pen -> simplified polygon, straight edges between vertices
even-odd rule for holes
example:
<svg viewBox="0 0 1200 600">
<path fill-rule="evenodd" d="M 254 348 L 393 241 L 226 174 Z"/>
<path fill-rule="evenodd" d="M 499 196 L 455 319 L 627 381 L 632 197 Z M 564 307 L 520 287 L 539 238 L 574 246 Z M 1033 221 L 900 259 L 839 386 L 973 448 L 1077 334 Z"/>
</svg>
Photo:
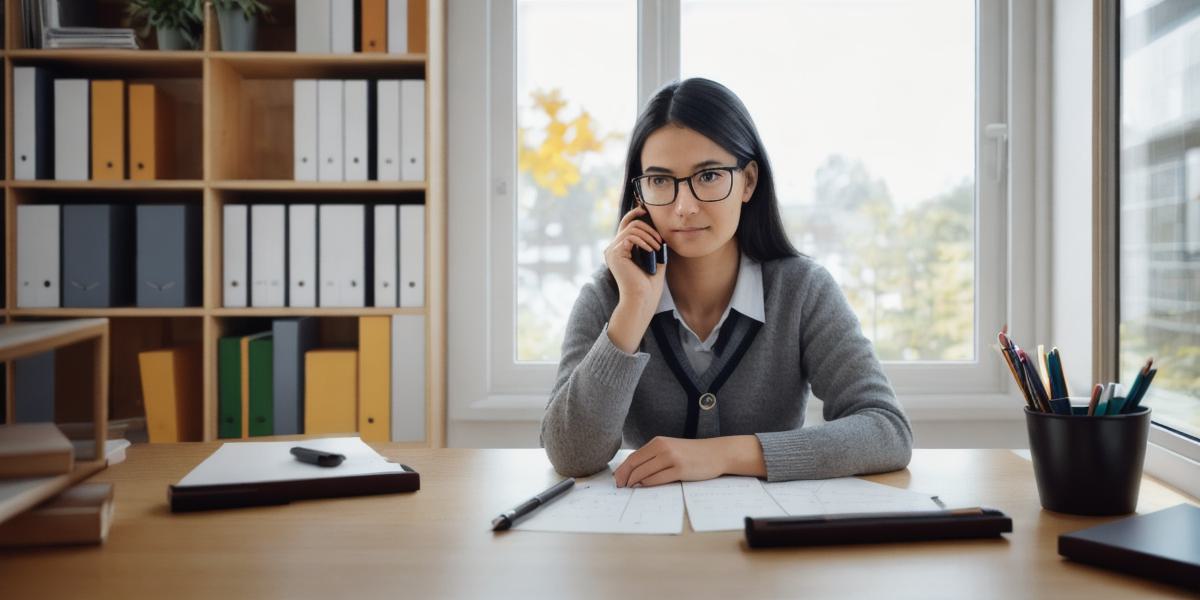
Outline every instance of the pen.
<svg viewBox="0 0 1200 600">
<path fill-rule="evenodd" d="M 570 489 L 576 481 L 571 478 L 567 478 L 509 511 L 503 513 L 492 521 L 493 531 L 507 530 L 512 527 L 516 520 L 532 512 Z"/>
<path fill-rule="evenodd" d="M 328 452 L 296 446 L 290 450 L 297 460 L 323 467 L 335 467 L 341 464 L 345 459 L 344 455 L 337 453 Z"/>
</svg>

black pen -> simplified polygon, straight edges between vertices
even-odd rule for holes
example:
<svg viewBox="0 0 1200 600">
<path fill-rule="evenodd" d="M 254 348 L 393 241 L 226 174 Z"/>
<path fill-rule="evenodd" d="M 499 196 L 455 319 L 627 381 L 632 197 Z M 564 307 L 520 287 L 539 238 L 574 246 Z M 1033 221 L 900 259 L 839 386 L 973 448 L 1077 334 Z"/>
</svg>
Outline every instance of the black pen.
<svg viewBox="0 0 1200 600">
<path fill-rule="evenodd" d="M 567 478 L 509 511 L 503 513 L 492 521 L 493 531 L 507 530 L 514 524 L 516 520 L 532 512 L 570 489 L 576 481 L 571 478 Z"/>
</svg>

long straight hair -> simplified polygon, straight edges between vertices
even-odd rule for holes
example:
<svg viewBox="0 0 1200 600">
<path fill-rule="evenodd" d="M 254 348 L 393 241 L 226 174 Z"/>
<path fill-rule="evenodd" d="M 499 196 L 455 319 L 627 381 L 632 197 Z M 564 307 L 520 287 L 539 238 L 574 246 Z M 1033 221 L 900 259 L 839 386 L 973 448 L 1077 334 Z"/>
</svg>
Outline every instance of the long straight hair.
<svg viewBox="0 0 1200 600">
<path fill-rule="evenodd" d="M 736 232 L 740 252 L 759 262 L 785 257 L 800 256 L 785 232 L 779 210 L 772 169 L 758 132 L 748 111 L 740 99 L 730 90 L 721 84 L 705 78 L 690 78 L 667 84 L 655 92 L 640 114 L 633 129 L 628 150 L 618 221 L 637 205 L 632 179 L 642 175 L 641 154 L 648 136 L 665 126 L 675 125 L 694 130 L 712 141 L 734 156 L 739 167 L 743 167 L 753 160 L 757 162 L 759 177 L 751 199 L 743 206 Z"/>
</svg>

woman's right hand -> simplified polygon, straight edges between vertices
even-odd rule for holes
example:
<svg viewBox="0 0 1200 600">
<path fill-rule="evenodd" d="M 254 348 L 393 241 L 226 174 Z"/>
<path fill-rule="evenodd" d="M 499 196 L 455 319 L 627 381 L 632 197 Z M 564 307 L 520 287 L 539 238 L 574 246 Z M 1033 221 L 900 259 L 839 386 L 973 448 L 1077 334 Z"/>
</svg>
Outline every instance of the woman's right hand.
<svg viewBox="0 0 1200 600">
<path fill-rule="evenodd" d="M 631 308 L 637 308 L 638 313 L 652 315 L 659 302 L 665 280 L 666 264 L 660 264 L 655 275 L 650 275 L 632 260 L 632 251 L 635 246 L 639 247 L 644 251 L 652 253 L 662 247 L 663 241 L 661 235 L 649 224 L 639 218 L 646 214 L 646 209 L 642 206 L 637 206 L 622 218 L 616 236 L 604 252 L 605 262 L 617 282 L 619 293 L 619 304 L 625 304 Z"/>
</svg>

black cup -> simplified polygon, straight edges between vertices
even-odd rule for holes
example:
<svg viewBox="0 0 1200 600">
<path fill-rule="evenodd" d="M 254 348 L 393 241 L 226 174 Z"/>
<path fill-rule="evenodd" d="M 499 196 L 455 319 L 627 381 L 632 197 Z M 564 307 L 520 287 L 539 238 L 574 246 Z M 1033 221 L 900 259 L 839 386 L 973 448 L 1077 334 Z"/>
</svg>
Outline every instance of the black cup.
<svg viewBox="0 0 1200 600">
<path fill-rule="evenodd" d="M 1059 415 L 1025 410 L 1032 460 L 1041 504 L 1046 509 L 1058 512 L 1081 515 L 1116 515 L 1133 513 L 1136 508 L 1142 474 L 1150 421 L 1149 407 L 1141 407 L 1132 413 L 1111 416 Z"/>
</svg>

